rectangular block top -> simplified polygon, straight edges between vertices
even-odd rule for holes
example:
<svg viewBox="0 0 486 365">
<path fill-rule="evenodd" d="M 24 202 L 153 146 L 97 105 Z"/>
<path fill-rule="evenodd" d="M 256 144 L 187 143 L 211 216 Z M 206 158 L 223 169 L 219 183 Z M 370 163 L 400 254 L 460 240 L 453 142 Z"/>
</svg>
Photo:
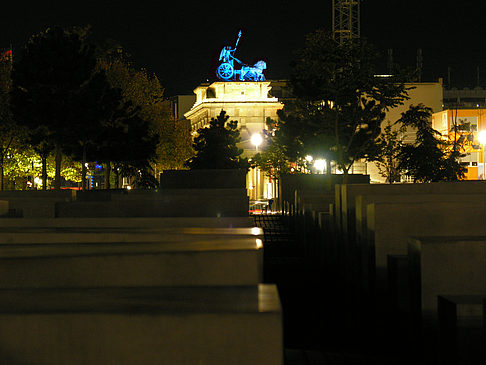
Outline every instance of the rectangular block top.
<svg viewBox="0 0 486 365">
<path fill-rule="evenodd" d="M 413 245 L 414 247 L 419 248 L 423 245 L 450 245 L 473 244 L 475 243 L 484 245 L 486 242 L 486 236 L 484 235 L 473 236 L 467 235 L 455 235 L 453 236 L 428 236 L 424 237 L 416 236 L 409 238 L 409 244 Z"/>
<path fill-rule="evenodd" d="M 442 299 L 455 304 L 462 305 L 480 305 L 482 306 L 484 301 L 486 298 L 486 294 L 484 295 L 442 295 L 438 297 L 442 298 Z"/>
<path fill-rule="evenodd" d="M 205 228 L 223 228 L 250 227 L 254 226 L 252 218 L 248 217 L 224 217 L 218 218 L 214 217 L 168 217 L 140 218 L 135 217 L 131 218 L 115 217 L 117 218 L 33 218 L 11 219 L 0 219 L 0 229 L 3 227 L 115 227 L 166 228 L 192 228 L 196 227 Z"/>
<path fill-rule="evenodd" d="M 281 309 L 277 288 L 272 284 L 260 284 L 256 286 L 218 287 L 150 287 L 118 288 L 46 289 L 4 289 L 0 291 L 0 315 L 16 314 L 99 313 L 115 314 L 117 313 L 134 315 L 139 314 L 146 314 L 221 313 L 280 313 Z"/>
<path fill-rule="evenodd" d="M 202 238 L 177 242 L 144 242 L 132 243 L 116 242 L 100 243 L 96 242 L 84 243 L 54 243 L 32 244 L 10 244 L 0 245 L 0 259 L 17 258 L 51 257 L 70 256 L 135 255 L 170 253 L 183 252 L 187 253 L 194 252 L 227 251 L 257 251 L 262 249 L 262 243 L 259 238 L 241 237 L 234 237 L 225 239 L 214 239 Z"/>
<path fill-rule="evenodd" d="M 70 225 L 62 226 L 46 226 L 32 225 L 30 226 L 16 226 L 4 227 L 0 226 L 0 244 L 24 244 L 47 243 L 106 243 L 129 242 L 133 243 L 138 242 L 175 242 L 201 240 L 202 239 L 218 241 L 225 240 L 236 237 L 252 237 L 263 238 L 263 230 L 257 227 L 247 228 L 221 228 L 187 227 L 173 228 L 153 225 L 145 227 L 129 226 L 74 226 Z"/>
</svg>

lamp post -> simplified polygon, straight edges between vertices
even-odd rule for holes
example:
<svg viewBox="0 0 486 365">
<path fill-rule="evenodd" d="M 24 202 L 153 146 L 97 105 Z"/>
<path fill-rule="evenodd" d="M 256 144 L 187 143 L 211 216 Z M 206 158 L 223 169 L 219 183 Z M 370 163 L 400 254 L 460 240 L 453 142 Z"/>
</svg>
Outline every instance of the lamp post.
<svg viewBox="0 0 486 365">
<path fill-rule="evenodd" d="M 481 130 L 478 134 L 478 140 L 480 143 L 482 147 L 482 161 L 483 167 L 482 172 L 482 176 L 481 180 L 484 180 L 485 178 L 485 160 L 484 155 L 486 140 L 486 130 Z M 478 173 L 478 177 L 479 179 L 479 175 Z"/>
<path fill-rule="evenodd" d="M 257 154 L 258 152 L 258 147 L 263 141 L 263 139 L 260 133 L 254 133 L 251 137 L 250 142 L 255 146 L 256 152 Z M 258 200 L 259 194 L 258 168 L 259 167 L 255 166 L 255 183 L 256 187 L 255 192 L 255 200 Z"/>
</svg>

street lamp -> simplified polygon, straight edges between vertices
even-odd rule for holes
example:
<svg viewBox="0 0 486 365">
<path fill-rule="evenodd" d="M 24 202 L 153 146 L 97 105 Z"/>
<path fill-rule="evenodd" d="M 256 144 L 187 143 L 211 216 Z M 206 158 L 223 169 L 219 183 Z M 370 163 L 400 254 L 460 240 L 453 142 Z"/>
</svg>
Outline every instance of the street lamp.
<svg viewBox="0 0 486 365">
<path fill-rule="evenodd" d="M 256 148 L 256 152 L 258 152 L 258 146 L 263 142 L 263 138 L 262 138 L 261 134 L 257 133 L 254 133 L 251 137 L 251 142 Z"/>
<path fill-rule="evenodd" d="M 326 165 L 326 161 L 323 159 L 317 159 L 319 160 L 315 160 L 314 164 L 314 168 L 322 174 L 323 174 L 324 169 Z"/>
<path fill-rule="evenodd" d="M 481 130 L 478 134 L 478 139 L 482 147 L 482 153 L 483 167 L 482 180 L 486 179 L 485 178 L 485 164 L 484 147 L 486 143 L 486 130 Z"/>
</svg>

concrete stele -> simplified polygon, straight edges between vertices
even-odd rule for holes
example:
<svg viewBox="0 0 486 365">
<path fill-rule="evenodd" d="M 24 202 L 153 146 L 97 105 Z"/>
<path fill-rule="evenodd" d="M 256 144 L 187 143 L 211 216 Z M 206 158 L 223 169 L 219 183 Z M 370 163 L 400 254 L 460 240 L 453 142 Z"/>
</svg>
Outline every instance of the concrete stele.
<svg viewBox="0 0 486 365">
<path fill-rule="evenodd" d="M 486 295 L 486 291 L 484 295 L 470 295 L 454 296 L 446 295 L 438 297 L 438 305 L 439 331 L 438 338 L 439 342 L 438 346 L 439 364 L 478 364 L 486 362 L 486 354 L 484 350 L 484 302 Z"/>
<path fill-rule="evenodd" d="M 129 240 L 124 242 L 108 241 L 87 242 L 80 238 L 72 243 L 60 243 L 14 244 L 0 245 L 0 288 L 31 287 L 95 287 L 148 286 L 194 286 L 223 285 L 255 285 L 262 281 L 262 263 L 263 257 L 261 240 L 254 237 L 185 235 L 178 241 L 170 241 L 144 242 L 142 234 L 140 240 L 134 242 Z M 39 240 L 45 235 L 38 234 Z M 60 238 L 66 236 L 61 233 Z"/>
<path fill-rule="evenodd" d="M 410 305 L 410 313 L 423 328 L 434 327 L 438 325 L 438 296 L 451 295 L 457 296 L 464 295 L 484 295 L 486 291 L 486 236 L 480 237 L 459 237 L 445 236 L 443 237 L 421 237 L 409 239 L 408 249 L 410 280 L 409 284 L 411 296 Z"/>
<path fill-rule="evenodd" d="M 10 364 L 28 364 L 34 359 L 37 365 L 79 365 L 186 364 L 283 365 L 283 346 L 281 312 L 276 286 L 263 284 L 257 286 L 228 288 L 123 288 L 44 290 L 25 289 L 2 290 L 0 294 L 0 347 L 2 351 L 2 362 Z"/>
<path fill-rule="evenodd" d="M 367 205 L 367 233 L 366 246 L 363 251 L 365 256 L 371 258 L 367 263 L 368 267 L 363 269 L 363 273 L 369 276 L 369 280 L 376 279 L 376 289 L 380 291 L 386 290 L 387 255 L 407 255 L 408 237 L 415 235 L 426 236 L 442 235 L 446 236 L 465 235 L 486 235 L 486 226 L 483 222 L 486 215 L 486 205 L 469 202 L 437 202 L 435 203 L 375 203 Z"/>
</svg>

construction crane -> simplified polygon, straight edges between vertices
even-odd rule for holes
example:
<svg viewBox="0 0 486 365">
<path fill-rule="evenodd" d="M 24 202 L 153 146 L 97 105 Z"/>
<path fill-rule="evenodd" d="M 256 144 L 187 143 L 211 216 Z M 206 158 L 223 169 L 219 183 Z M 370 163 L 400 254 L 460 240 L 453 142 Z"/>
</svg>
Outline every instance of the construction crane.
<svg viewBox="0 0 486 365">
<path fill-rule="evenodd" d="M 332 0 L 332 34 L 334 39 L 340 43 L 342 43 L 347 40 L 360 39 L 360 0 Z"/>
</svg>

